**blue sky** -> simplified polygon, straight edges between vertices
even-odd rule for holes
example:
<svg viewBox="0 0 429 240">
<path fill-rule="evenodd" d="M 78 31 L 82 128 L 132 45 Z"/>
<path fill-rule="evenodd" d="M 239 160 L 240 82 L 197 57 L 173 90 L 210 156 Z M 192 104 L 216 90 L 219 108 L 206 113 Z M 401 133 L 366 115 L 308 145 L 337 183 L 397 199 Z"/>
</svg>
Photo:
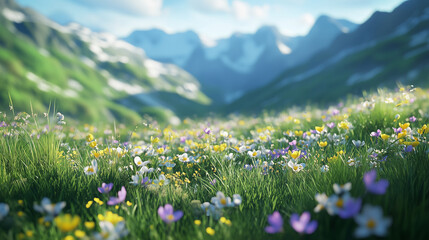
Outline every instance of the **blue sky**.
<svg viewBox="0 0 429 240">
<path fill-rule="evenodd" d="M 313 24 L 316 18 L 323 14 L 338 18 L 344 18 L 357 23 L 362 23 L 375 11 L 390 11 L 405 0 L 36 0 L 16 0 L 22 5 L 31 7 L 45 15 L 59 22 L 73 21 L 96 30 L 110 32 L 120 37 L 125 36 L 137 29 L 160 28 L 169 32 L 175 32 L 193 30 L 201 35 L 210 39 L 215 39 L 229 36 L 232 32 L 253 32 L 262 25 L 276 25 L 282 34 L 293 36 L 306 34 Z"/>
</svg>

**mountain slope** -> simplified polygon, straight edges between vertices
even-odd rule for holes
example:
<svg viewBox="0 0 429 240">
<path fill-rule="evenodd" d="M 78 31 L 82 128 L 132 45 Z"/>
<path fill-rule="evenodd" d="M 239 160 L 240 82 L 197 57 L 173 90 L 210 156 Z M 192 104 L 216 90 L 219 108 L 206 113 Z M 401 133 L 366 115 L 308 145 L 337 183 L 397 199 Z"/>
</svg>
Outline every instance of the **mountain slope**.
<svg viewBox="0 0 429 240">
<path fill-rule="evenodd" d="M 140 119 L 139 113 L 146 106 L 150 106 L 154 101 L 158 102 L 185 99 L 203 105 L 209 104 L 210 100 L 199 90 L 200 86 L 197 80 L 188 73 L 174 65 L 157 62 L 146 57 L 143 51 L 106 33 L 95 33 L 84 27 L 74 24 L 64 27 L 49 20 L 30 9 L 22 8 L 10 0 L 1 0 L 0 5 L 0 80 L 3 86 L 0 90 L 0 107 L 7 108 L 10 94 L 16 108 L 23 110 L 29 110 L 30 100 L 36 112 L 46 111 L 46 106 L 53 102 L 62 111 L 72 116 L 90 120 L 101 120 L 118 118 L 122 120 L 136 122 Z M 169 92 L 172 96 L 167 99 L 161 99 L 162 95 L 153 94 L 152 98 L 134 102 L 137 106 L 127 106 L 121 105 L 123 99 L 128 99 L 141 93 Z"/>
<path fill-rule="evenodd" d="M 312 60 L 291 69 L 287 70 L 272 82 L 264 87 L 246 95 L 229 106 L 229 110 L 236 111 L 253 111 L 254 109 L 279 108 L 292 104 L 301 104 L 308 101 L 321 103 L 333 101 L 348 93 L 358 94 L 367 89 L 372 89 L 382 86 L 395 86 L 397 81 L 409 84 L 414 83 L 428 86 L 429 60 L 429 2 L 421 0 L 410 0 L 402 4 L 390 13 L 383 13 L 377 12 L 369 19 L 352 33 L 342 35 L 335 39 L 329 48 L 312 57 Z"/>
<path fill-rule="evenodd" d="M 124 40 L 144 49 L 148 56 L 160 61 L 177 63 L 194 76 L 201 82 L 203 91 L 218 103 L 231 102 L 246 92 L 264 85 L 280 74 L 283 69 L 294 66 L 300 62 L 304 61 L 313 54 L 329 44 L 335 37 L 344 32 L 352 31 L 356 25 L 345 20 L 338 20 L 323 16 L 315 24 L 307 37 L 288 37 L 281 34 L 276 27 L 264 26 L 252 34 L 235 33 L 231 37 L 208 44 L 191 31 L 177 34 L 167 34 L 158 29 L 134 32 Z"/>
</svg>

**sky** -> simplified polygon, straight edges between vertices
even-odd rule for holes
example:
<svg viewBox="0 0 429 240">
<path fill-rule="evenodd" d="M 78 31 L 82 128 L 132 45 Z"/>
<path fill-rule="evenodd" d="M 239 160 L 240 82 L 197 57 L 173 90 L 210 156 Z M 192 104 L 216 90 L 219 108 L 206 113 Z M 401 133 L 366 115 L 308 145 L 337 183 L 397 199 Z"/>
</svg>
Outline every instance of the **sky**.
<svg viewBox="0 0 429 240">
<path fill-rule="evenodd" d="M 391 11 L 405 0 L 15 0 L 22 5 L 30 7 L 46 16 L 60 23 L 76 22 L 97 31 L 103 31 L 112 33 L 119 37 L 125 37 L 135 30 L 159 28 L 170 33 L 192 30 L 196 32 L 202 37 L 213 40 L 227 37 L 235 32 L 249 33 L 254 32 L 263 25 L 275 25 L 282 34 L 289 36 L 305 35 L 320 15 L 326 15 L 336 18 L 342 18 L 357 23 L 361 23 L 368 19 L 374 11 Z"/>
</svg>

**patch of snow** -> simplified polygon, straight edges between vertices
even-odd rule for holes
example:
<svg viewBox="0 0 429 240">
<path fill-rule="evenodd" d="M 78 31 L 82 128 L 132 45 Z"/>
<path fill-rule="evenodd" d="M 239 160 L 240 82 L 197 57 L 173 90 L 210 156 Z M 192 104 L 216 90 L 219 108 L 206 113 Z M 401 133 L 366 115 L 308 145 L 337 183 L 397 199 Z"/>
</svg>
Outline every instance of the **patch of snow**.
<svg viewBox="0 0 429 240">
<path fill-rule="evenodd" d="M 84 56 L 80 58 L 83 63 L 88 66 L 92 68 L 95 68 L 96 67 L 96 63 L 92 60 L 87 57 Z"/>
<path fill-rule="evenodd" d="M 238 72 L 243 73 L 248 73 L 259 58 L 260 56 L 263 52 L 265 48 L 265 46 L 261 45 L 262 46 L 257 45 L 252 39 L 246 39 L 242 45 L 243 49 L 243 53 L 238 60 L 232 60 L 226 56 L 221 57 L 222 62 L 232 69 Z"/>
<path fill-rule="evenodd" d="M 188 82 L 189 83 L 184 83 L 183 86 L 179 86 L 176 88 L 176 92 L 180 95 L 185 97 L 189 99 L 193 99 L 197 98 L 198 88 L 198 87 L 196 84 Z"/>
<path fill-rule="evenodd" d="M 169 64 L 163 64 L 159 62 L 150 59 L 146 59 L 145 61 L 144 59 L 144 66 L 145 66 L 147 70 L 148 76 L 154 78 L 158 78 L 162 76 L 160 75 L 165 75 L 178 76 L 179 72 L 178 68 L 173 65 Z"/>
<path fill-rule="evenodd" d="M 24 22 L 26 18 L 24 13 L 18 11 L 12 10 L 8 8 L 4 8 L 2 12 L 4 17 L 10 21 L 18 23 Z"/>
<path fill-rule="evenodd" d="M 218 44 L 216 40 L 211 39 L 207 37 L 203 36 L 199 35 L 201 36 L 199 36 L 201 41 L 205 47 L 214 47 L 218 45 L 216 44 Z"/>
<path fill-rule="evenodd" d="M 108 81 L 108 85 L 112 88 L 118 91 L 123 91 L 127 93 L 128 94 L 133 95 L 138 94 L 144 92 L 144 89 L 140 86 L 135 84 L 133 85 L 117 80 L 113 78 L 109 78 Z"/>
<path fill-rule="evenodd" d="M 377 67 L 369 71 L 362 73 L 357 73 L 349 77 L 349 78 L 346 83 L 350 86 L 360 82 L 366 81 L 371 79 L 381 72 L 383 71 L 383 67 Z"/>
<path fill-rule="evenodd" d="M 277 44 L 277 46 L 280 52 L 285 55 L 290 54 L 292 51 L 289 47 L 282 43 L 283 42 L 278 41 Z"/>
<path fill-rule="evenodd" d="M 29 80 L 37 84 L 37 86 L 41 91 L 48 92 L 52 91 L 57 93 L 62 92 L 61 88 L 43 79 L 31 72 L 28 72 L 26 76 Z"/>
</svg>

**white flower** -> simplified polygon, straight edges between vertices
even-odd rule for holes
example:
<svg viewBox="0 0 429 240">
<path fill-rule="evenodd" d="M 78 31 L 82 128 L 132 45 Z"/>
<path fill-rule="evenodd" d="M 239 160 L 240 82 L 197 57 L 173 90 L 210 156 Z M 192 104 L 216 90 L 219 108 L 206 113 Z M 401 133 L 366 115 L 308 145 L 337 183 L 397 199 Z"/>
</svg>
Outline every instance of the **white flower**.
<svg viewBox="0 0 429 240">
<path fill-rule="evenodd" d="M 45 198 L 42 199 L 41 204 L 42 205 L 37 205 L 35 202 L 33 206 L 35 211 L 39 212 L 46 215 L 44 219 L 44 221 L 51 221 L 53 220 L 55 216 L 57 216 L 66 205 L 67 204 L 63 201 L 55 204 L 51 203 L 50 199 L 45 197 Z"/>
<path fill-rule="evenodd" d="M 364 141 L 356 140 L 352 140 L 352 142 L 355 146 L 356 147 L 358 148 L 364 146 L 365 144 L 365 142 Z"/>
<path fill-rule="evenodd" d="M 326 194 L 325 193 L 319 194 L 318 192 L 315 196 L 315 198 L 318 203 L 314 210 L 317 213 L 321 211 L 321 210 L 325 208 L 328 201 L 328 198 Z"/>
<path fill-rule="evenodd" d="M 112 222 L 106 221 L 100 221 L 99 225 L 101 230 L 101 232 L 94 235 L 95 239 L 100 240 L 116 240 L 126 236 L 130 233 L 127 229 L 124 221 L 121 221 L 116 224 L 116 226 L 111 223 Z"/>
<path fill-rule="evenodd" d="M 304 163 L 298 164 L 290 160 L 288 163 L 288 165 L 294 172 L 298 172 L 304 169 L 305 165 Z"/>
<path fill-rule="evenodd" d="M 352 184 L 349 182 L 341 185 L 340 185 L 336 183 L 333 186 L 334 192 L 338 195 L 340 195 L 344 193 L 348 193 L 351 190 Z"/>
<path fill-rule="evenodd" d="M 187 163 L 191 161 L 190 158 L 189 158 L 187 153 L 184 153 L 181 155 L 176 156 L 180 159 L 178 160 L 184 163 Z"/>
<path fill-rule="evenodd" d="M 347 162 L 348 165 L 352 167 L 353 166 L 358 166 L 359 162 L 360 161 L 355 161 L 355 160 L 350 158 Z"/>
<path fill-rule="evenodd" d="M 205 203 L 201 204 L 201 208 L 207 216 L 211 216 L 215 219 L 219 219 L 221 215 L 221 213 L 220 209 L 218 209 L 213 205 L 208 202 L 203 202 Z"/>
<path fill-rule="evenodd" d="M 168 185 L 170 181 L 170 180 L 165 177 L 165 175 L 161 174 L 158 179 L 154 180 L 154 184 L 161 186 Z"/>
<path fill-rule="evenodd" d="M 328 172 L 329 170 L 329 166 L 327 165 L 323 165 L 321 168 L 321 172 L 324 173 Z"/>
<path fill-rule="evenodd" d="M 148 168 L 147 166 L 143 165 L 141 169 L 139 171 L 140 174 L 150 173 L 154 171 L 154 168 Z"/>
<path fill-rule="evenodd" d="M 9 212 L 9 208 L 8 204 L 4 203 L 0 203 L 0 221 L 2 221 L 4 217 L 6 217 L 7 216 Z"/>
<path fill-rule="evenodd" d="M 221 208 L 234 206 L 235 205 L 231 202 L 231 198 L 229 197 L 225 197 L 225 196 L 221 191 L 217 192 L 216 197 L 212 197 L 211 201 L 216 207 L 217 208 Z"/>
<path fill-rule="evenodd" d="M 92 161 L 90 166 L 86 166 L 84 169 L 84 173 L 87 175 L 92 175 L 97 173 L 98 169 L 98 164 L 96 160 L 95 159 L 93 160 Z"/>
<path fill-rule="evenodd" d="M 222 130 L 221 132 L 220 130 L 220 135 L 225 138 L 227 138 L 229 135 L 227 131 Z"/>
<path fill-rule="evenodd" d="M 345 194 L 341 196 L 339 196 L 334 194 L 329 197 L 325 206 L 326 209 L 329 215 L 334 215 L 338 213 L 338 209 L 339 210 L 343 208 L 345 203 L 349 200 L 350 197 L 348 193 Z"/>
<path fill-rule="evenodd" d="M 255 150 L 251 151 L 248 151 L 248 155 L 253 158 L 254 158 L 258 157 L 261 153 L 261 151 L 259 150 L 255 151 Z"/>
<path fill-rule="evenodd" d="M 137 155 L 134 159 L 134 163 L 139 167 L 141 167 L 146 165 L 151 162 L 149 161 L 145 161 L 143 162 L 141 158 L 138 156 Z"/>
<path fill-rule="evenodd" d="M 135 185 L 135 186 L 140 184 L 140 177 L 137 173 L 136 175 L 134 175 L 131 177 L 132 181 L 130 183 L 134 185 Z"/>
<path fill-rule="evenodd" d="M 64 115 L 59 112 L 58 112 L 56 116 L 57 118 L 57 124 L 60 125 L 65 125 L 66 123 L 64 120 Z"/>
<path fill-rule="evenodd" d="M 232 153 L 228 153 L 230 154 L 225 155 L 225 159 L 228 160 L 234 160 L 234 154 Z"/>
<path fill-rule="evenodd" d="M 240 195 L 238 194 L 234 194 L 233 197 L 233 202 L 235 206 L 237 206 L 241 204 L 242 203 L 242 199 Z"/>
<path fill-rule="evenodd" d="M 387 229 L 391 224 L 391 218 L 384 218 L 383 213 L 381 207 L 369 205 L 368 204 L 363 207 L 362 213 L 354 217 L 355 221 L 360 226 L 355 230 L 354 234 L 356 238 L 364 238 L 369 236 L 373 234 L 380 237 L 387 235 Z"/>
</svg>

